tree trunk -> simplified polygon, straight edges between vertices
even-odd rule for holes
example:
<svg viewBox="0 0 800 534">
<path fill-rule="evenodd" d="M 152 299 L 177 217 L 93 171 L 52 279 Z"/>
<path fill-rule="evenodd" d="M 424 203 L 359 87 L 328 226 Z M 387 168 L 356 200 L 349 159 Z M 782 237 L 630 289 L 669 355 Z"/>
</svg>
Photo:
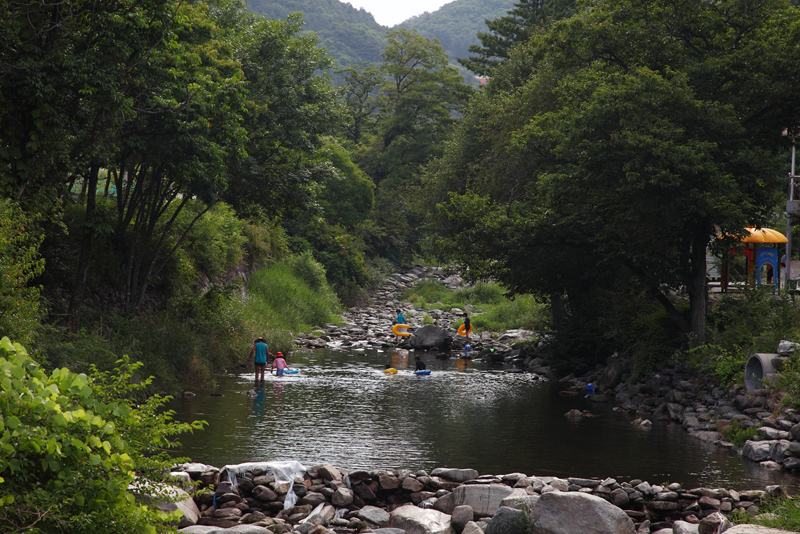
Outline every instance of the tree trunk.
<svg viewBox="0 0 800 534">
<path fill-rule="evenodd" d="M 706 343 L 706 327 L 708 300 L 706 262 L 706 250 L 708 243 L 708 234 L 703 231 L 698 231 L 693 235 L 690 261 L 691 269 L 688 289 L 690 304 L 690 314 L 691 332 L 693 336 L 693 342 L 696 347 Z"/>
<path fill-rule="evenodd" d="M 68 308 L 69 330 L 76 333 L 80 326 L 81 313 L 91 261 L 94 232 L 93 220 L 96 206 L 96 191 L 98 179 L 99 165 L 93 164 L 90 170 L 88 178 L 84 180 L 84 189 L 86 196 L 86 203 L 83 235 L 81 241 L 80 256 L 75 281 Z"/>
</svg>

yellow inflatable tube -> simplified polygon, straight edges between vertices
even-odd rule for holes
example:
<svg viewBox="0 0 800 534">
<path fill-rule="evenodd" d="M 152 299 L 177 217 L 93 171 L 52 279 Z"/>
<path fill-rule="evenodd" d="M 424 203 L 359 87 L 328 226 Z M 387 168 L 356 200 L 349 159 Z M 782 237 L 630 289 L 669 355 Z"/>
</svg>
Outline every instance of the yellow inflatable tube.
<svg viewBox="0 0 800 534">
<path fill-rule="evenodd" d="M 464 324 L 460 325 L 457 331 L 458 335 L 466 336 L 466 335 L 471 333 L 472 331 L 472 326 L 470 325 L 469 331 L 465 331 Z"/>
<path fill-rule="evenodd" d="M 392 331 L 396 336 L 406 337 L 410 336 L 410 334 L 407 330 L 410 326 L 406 324 L 397 324 L 393 326 Z M 400 329 L 404 329 L 404 331 L 400 331 Z"/>
<path fill-rule="evenodd" d="M 388 368 L 383 371 L 384 374 L 397 374 L 397 369 L 393 368 Z"/>
</svg>

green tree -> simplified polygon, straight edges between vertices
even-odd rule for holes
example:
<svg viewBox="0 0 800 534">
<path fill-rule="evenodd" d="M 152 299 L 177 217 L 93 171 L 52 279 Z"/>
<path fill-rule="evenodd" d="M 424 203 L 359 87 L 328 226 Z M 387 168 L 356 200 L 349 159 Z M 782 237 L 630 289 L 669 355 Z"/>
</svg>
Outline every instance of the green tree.
<svg viewBox="0 0 800 534">
<path fill-rule="evenodd" d="M 514 51 L 509 61 L 497 69 L 491 86 L 473 105 L 456 142 L 429 175 L 429 195 L 441 199 L 440 208 L 430 219 L 439 237 L 435 244 L 469 268 L 471 275 L 498 278 L 514 291 L 551 295 L 554 304 L 566 303 L 568 313 L 597 321 L 603 312 L 591 307 L 593 296 L 606 279 L 626 278 L 665 308 L 683 334 L 692 334 L 695 343 L 704 343 L 707 300 L 705 253 L 718 232 L 736 235 L 748 224 L 764 224 L 782 186 L 779 177 L 785 143 L 779 131 L 799 121 L 788 80 L 797 70 L 797 51 L 791 44 L 800 30 L 799 14 L 785 2 L 734 0 L 717 3 L 607 0 L 555 24 Z M 689 299 L 688 317 L 680 311 L 676 297 Z"/>
<path fill-rule="evenodd" d="M 0 445 L 0 522 L 13 531 L 64 533 L 106 532 L 110 524 L 127 532 L 155 533 L 171 530 L 170 522 L 174 517 L 135 500 L 127 490 L 136 477 L 138 483 L 154 488 L 163 481 L 173 460 L 166 457 L 166 450 L 175 446 L 174 435 L 202 427 L 202 423 L 176 423 L 171 420 L 171 412 L 161 409 L 167 398 L 153 397 L 139 403 L 135 398 L 149 382 L 133 383 L 132 377 L 138 366 L 132 365 L 125 359 L 118 361 L 119 369 L 111 373 L 94 373 L 91 377 L 60 368 L 48 374 L 28 356 L 24 348 L 4 337 L 0 341 Z"/>
<path fill-rule="evenodd" d="M 485 20 L 490 32 L 479 32 L 477 36 L 480 44 L 469 45 L 468 52 L 473 55 L 465 59 L 458 59 L 459 63 L 471 71 L 484 76 L 490 75 L 497 66 L 508 58 L 512 47 L 528 40 L 537 30 L 554 21 L 571 16 L 575 8 L 575 0 L 518 0 L 505 16 L 492 20 Z"/>
<path fill-rule="evenodd" d="M 322 136 L 330 133 L 343 119 L 343 110 L 328 77 L 323 71 L 333 66 L 331 58 L 319 47 L 315 35 L 302 35 L 303 19 L 294 13 L 285 21 L 271 20 L 259 17 L 249 19 L 245 25 L 232 29 L 232 43 L 236 57 L 240 58 L 247 88 L 243 126 L 247 131 L 246 156 L 229 164 L 230 184 L 223 197 L 240 215 L 258 217 L 262 215 L 287 218 L 307 210 L 314 200 L 313 193 L 315 186 L 328 178 L 331 169 L 313 154 L 322 143 Z"/>
<path fill-rule="evenodd" d="M 31 342 L 41 314 L 39 304 L 39 288 L 31 286 L 31 281 L 44 270 L 44 260 L 39 257 L 38 250 L 44 235 L 32 225 L 22 210 L 14 201 L 7 199 L 0 199 L 0 334 L 11 336 L 26 342 Z"/>
</svg>

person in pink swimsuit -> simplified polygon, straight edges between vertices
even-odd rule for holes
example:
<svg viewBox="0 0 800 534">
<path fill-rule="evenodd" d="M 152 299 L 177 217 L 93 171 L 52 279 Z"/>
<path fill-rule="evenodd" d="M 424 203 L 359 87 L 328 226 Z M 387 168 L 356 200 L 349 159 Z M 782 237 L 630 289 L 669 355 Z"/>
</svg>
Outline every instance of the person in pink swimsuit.
<svg viewBox="0 0 800 534">
<path fill-rule="evenodd" d="M 277 371 L 274 373 L 278 376 L 283 376 L 284 370 L 288 369 L 288 365 L 287 365 L 283 355 L 281 352 L 277 352 L 274 360 L 272 366 L 272 371 Z"/>
</svg>

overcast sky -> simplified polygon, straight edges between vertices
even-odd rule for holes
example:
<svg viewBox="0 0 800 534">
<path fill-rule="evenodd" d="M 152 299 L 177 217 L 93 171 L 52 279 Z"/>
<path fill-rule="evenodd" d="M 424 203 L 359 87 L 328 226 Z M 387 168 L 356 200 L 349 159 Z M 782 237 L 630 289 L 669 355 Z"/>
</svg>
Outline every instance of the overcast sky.
<svg viewBox="0 0 800 534">
<path fill-rule="evenodd" d="M 412 17 L 427 12 L 433 12 L 453 0 L 342 0 L 352 5 L 357 8 L 363 8 L 372 14 L 377 22 L 382 25 L 391 27 Z"/>
</svg>

